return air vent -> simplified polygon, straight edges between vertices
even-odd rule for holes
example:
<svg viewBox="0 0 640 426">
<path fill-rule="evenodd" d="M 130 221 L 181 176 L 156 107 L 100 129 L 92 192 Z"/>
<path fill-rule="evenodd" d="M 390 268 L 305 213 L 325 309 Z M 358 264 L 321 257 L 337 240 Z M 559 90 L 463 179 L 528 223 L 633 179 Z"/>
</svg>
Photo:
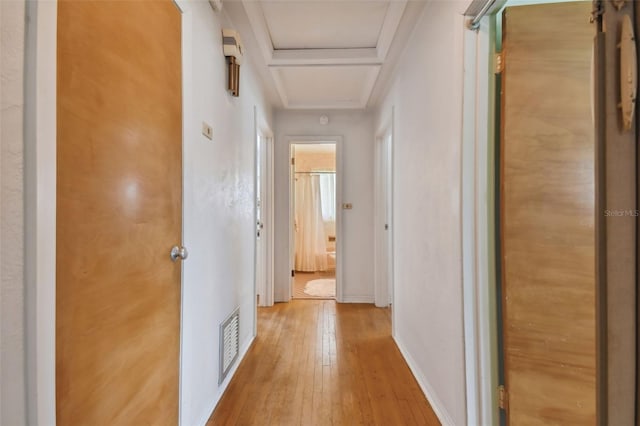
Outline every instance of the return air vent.
<svg viewBox="0 0 640 426">
<path fill-rule="evenodd" d="M 220 326 L 220 351 L 219 374 L 219 385 L 223 382 L 238 356 L 239 352 L 239 309 L 236 309 Z"/>
</svg>

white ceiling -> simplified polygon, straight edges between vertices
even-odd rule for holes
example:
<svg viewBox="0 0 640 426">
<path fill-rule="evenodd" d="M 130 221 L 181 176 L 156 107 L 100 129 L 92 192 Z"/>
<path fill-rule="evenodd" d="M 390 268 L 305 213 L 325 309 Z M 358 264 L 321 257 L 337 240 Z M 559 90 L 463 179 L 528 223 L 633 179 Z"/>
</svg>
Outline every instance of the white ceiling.
<svg viewBox="0 0 640 426">
<path fill-rule="evenodd" d="M 388 3 L 368 2 L 349 3 L 321 2 L 304 3 L 266 2 L 261 4 L 272 45 L 274 50 L 289 49 L 337 49 L 360 48 L 376 48 L 380 33 L 388 8 Z"/>
<path fill-rule="evenodd" d="M 370 104 L 371 95 L 378 82 L 382 70 L 386 65 L 392 43 L 399 29 L 407 4 L 406 0 L 379 1 L 345 0 L 320 1 L 316 0 L 242 0 L 244 11 L 254 37 L 251 43 L 246 42 L 247 35 L 243 35 L 246 44 L 254 45 L 259 53 L 247 48 L 249 56 L 259 54 L 276 91 L 281 105 L 285 108 L 296 109 L 364 109 Z M 408 37 L 409 31 L 404 31 L 404 38 Z M 231 16 L 235 23 L 237 16 Z"/>
</svg>

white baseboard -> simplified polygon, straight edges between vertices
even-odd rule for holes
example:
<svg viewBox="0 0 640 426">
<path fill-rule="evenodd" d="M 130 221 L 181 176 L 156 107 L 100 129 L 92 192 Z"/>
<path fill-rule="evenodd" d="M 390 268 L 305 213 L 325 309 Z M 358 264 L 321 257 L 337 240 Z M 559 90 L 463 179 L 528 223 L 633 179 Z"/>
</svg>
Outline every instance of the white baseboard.
<svg viewBox="0 0 640 426">
<path fill-rule="evenodd" d="M 243 346 L 240 351 L 240 353 L 236 362 L 219 388 L 220 391 L 217 398 L 213 402 L 208 415 L 200 420 L 197 424 L 200 425 L 205 426 L 207 422 L 213 413 L 227 388 L 230 382 L 233 378 L 239 366 L 256 338 L 253 335 Z"/>
<path fill-rule="evenodd" d="M 404 358 L 433 410 L 443 426 L 456 426 L 454 422 L 442 403 L 437 396 L 435 392 L 417 366 L 417 364 L 406 348 L 397 336 L 392 336 L 397 346 Z"/>
<path fill-rule="evenodd" d="M 374 303 L 374 297 L 372 296 L 343 296 L 342 300 L 338 301 L 341 303 Z"/>
</svg>

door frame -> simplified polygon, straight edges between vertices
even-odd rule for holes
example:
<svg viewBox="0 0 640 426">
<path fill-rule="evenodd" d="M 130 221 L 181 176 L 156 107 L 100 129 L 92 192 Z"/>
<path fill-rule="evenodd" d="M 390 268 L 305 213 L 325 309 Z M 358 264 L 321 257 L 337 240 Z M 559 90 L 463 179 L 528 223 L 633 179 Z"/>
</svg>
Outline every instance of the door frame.
<svg viewBox="0 0 640 426">
<path fill-rule="evenodd" d="M 293 168 L 291 162 L 293 145 L 302 144 L 309 144 L 332 143 L 336 145 L 336 302 L 343 302 L 343 285 L 342 276 L 344 253 L 344 235 L 342 227 L 343 218 L 342 215 L 342 189 L 343 185 L 342 181 L 343 177 L 342 160 L 343 140 L 342 136 L 310 136 L 286 136 L 287 144 L 288 148 L 286 152 L 288 157 L 286 161 L 289 168 L 289 181 L 288 208 L 289 214 L 288 221 L 289 245 L 288 243 L 289 272 L 294 270 L 295 243 L 294 230 L 295 209 L 294 202 L 294 186 L 295 182 L 293 172 Z M 290 276 L 285 297 L 286 302 L 292 300 L 292 290 L 294 277 Z"/>
<path fill-rule="evenodd" d="M 264 290 L 265 294 L 259 306 L 273 306 L 274 302 L 274 229 L 275 222 L 274 217 L 274 175 L 273 170 L 274 158 L 273 154 L 274 150 L 273 133 L 267 124 L 259 122 L 259 116 L 256 105 L 254 107 L 254 124 L 256 141 L 254 157 L 254 222 L 257 215 L 257 207 L 256 200 L 257 196 L 258 178 L 257 172 L 260 159 L 258 155 L 258 147 L 260 140 L 264 141 L 266 161 L 266 169 L 261 171 L 265 176 L 264 181 L 266 184 L 264 189 L 265 199 L 261 202 L 268 207 L 263 210 L 265 226 L 267 230 L 265 264 L 265 283 Z M 254 336 L 257 336 L 257 309 L 258 305 L 256 301 L 258 292 L 257 283 L 257 271 L 255 267 L 258 254 L 258 249 L 257 238 L 254 238 L 254 294 L 253 296 L 256 307 L 254 314 Z"/>
<path fill-rule="evenodd" d="M 394 271 L 395 262 L 394 251 L 393 192 L 393 173 L 394 167 L 393 163 L 394 131 L 393 123 L 394 107 L 392 107 L 390 120 L 382 128 L 375 139 L 375 177 L 374 182 L 375 188 L 374 195 L 375 217 L 374 221 L 375 225 L 374 239 L 376 260 L 374 264 L 375 272 L 374 280 L 375 284 L 375 306 L 380 307 L 388 307 L 395 300 Z M 386 280 L 380 280 L 378 272 L 380 260 L 386 260 Z M 387 243 L 386 259 L 378 259 L 378 254 L 380 243 Z M 381 227 L 380 216 L 387 216 L 388 231 L 384 231 Z M 381 201 L 382 187 L 387 185 L 386 199 Z M 383 180 L 383 176 L 387 178 L 385 183 Z M 392 323 L 394 322 L 392 308 Z M 383 207 L 380 203 L 385 203 Z"/>
<path fill-rule="evenodd" d="M 462 153 L 462 192 L 461 199 L 463 306 L 465 375 L 467 424 L 499 425 L 498 397 L 497 392 L 499 381 L 497 317 L 496 275 L 495 200 L 495 130 L 493 108 L 495 101 L 494 71 L 495 67 L 495 13 L 482 18 L 476 31 L 468 29 L 463 22 L 464 48 Z"/>
<path fill-rule="evenodd" d="M 25 61 L 25 225 L 25 279 L 26 295 L 25 300 L 26 322 L 27 420 L 29 424 L 56 425 L 56 222 L 57 132 L 57 0 L 45 2 L 26 2 L 27 15 Z"/>
<path fill-rule="evenodd" d="M 27 23 L 25 29 L 25 106 L 24 125 L 25 153 L 24 157 L 25 247 L 25 347 L 27 419 L 29 424 L 56 425 L 56 260 L 57 122 L 57 0 L 26 2 Z M 183 72 L 182 76 L 183 102 L 182 119 L 186 116 L 189 104 L 184 97 L 191 92 L 190 67 L 184 68 L 190 49 L 185 50 L 185 28 L 191 29 L 185 0 L 173 0 L 182 15 Z M 181 393 L 181 373 L 179 379 L 179 393 Z M 185 136 L 183 127 L 183 146 Z"/>
</svg>

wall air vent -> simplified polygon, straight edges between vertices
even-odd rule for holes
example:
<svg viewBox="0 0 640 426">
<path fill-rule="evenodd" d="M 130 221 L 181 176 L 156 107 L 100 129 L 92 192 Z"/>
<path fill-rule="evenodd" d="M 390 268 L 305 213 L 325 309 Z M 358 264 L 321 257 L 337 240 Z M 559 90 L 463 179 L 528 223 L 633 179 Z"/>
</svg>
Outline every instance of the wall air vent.
<svg viewBox="0 0 640 426">
<path fill-rule="evenodd" d="M 220 346 L 219 369 L 219 385 L 223 382 L 231 368 L 237 359 L 239 354 L 239 307 L 220 325 Z"/>
</svg>

